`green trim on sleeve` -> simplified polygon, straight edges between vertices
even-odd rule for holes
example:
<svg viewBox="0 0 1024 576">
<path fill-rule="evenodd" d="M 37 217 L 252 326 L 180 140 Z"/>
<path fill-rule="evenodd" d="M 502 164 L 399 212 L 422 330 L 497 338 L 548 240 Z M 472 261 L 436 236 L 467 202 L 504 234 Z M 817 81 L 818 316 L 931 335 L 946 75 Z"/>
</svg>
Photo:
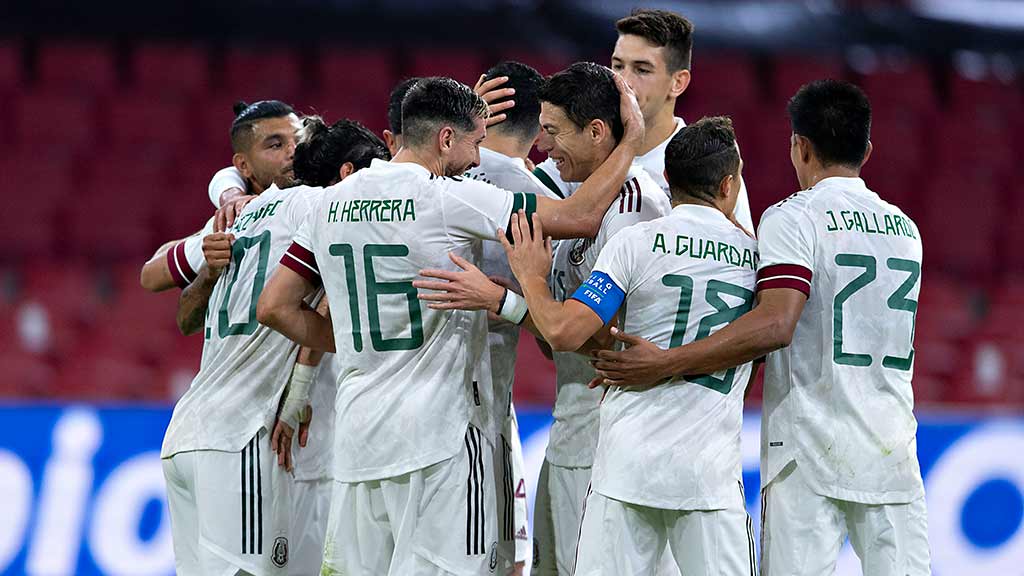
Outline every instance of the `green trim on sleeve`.
<svg viewBox="0 0 1024 576">
<path fill-rule="evenodd" d="M 551 177 L 542 169 L 538 166 L 533 171 L 534 176 L 536 177 L 546 186 L 561 199 L 565 198 L 564 194 L 555 183 Z"/>
<path fill-rule="evenodd" d="M 511 215 L 517 213 L 520 209 L 524 211 L 532 233 L 533 230 L 532 221 L 533 214 L 537 212 L 537 198 L 535 194 L 519 193 L 515 193 L 513 203 L 512 210 L 510 214 L 510 220 L 506 228 L 506 237 L 510 243 L 514 243 L 511 227 Z"/>
</svg>

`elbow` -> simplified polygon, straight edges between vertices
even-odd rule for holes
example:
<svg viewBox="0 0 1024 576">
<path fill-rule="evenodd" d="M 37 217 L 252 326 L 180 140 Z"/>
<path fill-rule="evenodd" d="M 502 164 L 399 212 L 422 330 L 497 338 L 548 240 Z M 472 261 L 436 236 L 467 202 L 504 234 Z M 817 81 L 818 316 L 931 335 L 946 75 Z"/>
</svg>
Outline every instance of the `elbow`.
<svg viewBox="0 0 1024 576">
<path fill-rule="evenodd" d="M 272 302 L 264 298 L 260 298 L 257 303 L 256 318 L 258 322 L 271 328 L 275 328 L 277 322 L 279 318 L 279 312 Z"/>
<path fill-rule="evenodd" d="M 573 352 L 579 349 L 584 343 L 586 339 L 578 337 L 580 335 L 573 334 L 563 326 L 557 329 L 545 339 L 552 350 L 556 352 Z"/>
<path fill-rule="evenodd" d="M 151 272 L 147 266 L 143 266 L 140 275 L 140 284 L 143 289 L 152 293 L 163 291 L 166 287 L 162 286 L 158 281 L 156 275 Z"/>
<path fill-rule="evenodd" d="M 603 212 L 595 217 L 589 214 L 580 220 L 581 224 L 581 228 L 578 232 L 582 238 L 595 238 L 599 232 L 602 222 L 604 213 Z"/>
<path fill-rule="evenodd" d="M 772 352 L 787 347 L 791 344 L 795 327 L 792 323 L 781 317 L 777 317 L 772 320 L 768 327 L 768 335 L 765 353 Z"/>
</svg>

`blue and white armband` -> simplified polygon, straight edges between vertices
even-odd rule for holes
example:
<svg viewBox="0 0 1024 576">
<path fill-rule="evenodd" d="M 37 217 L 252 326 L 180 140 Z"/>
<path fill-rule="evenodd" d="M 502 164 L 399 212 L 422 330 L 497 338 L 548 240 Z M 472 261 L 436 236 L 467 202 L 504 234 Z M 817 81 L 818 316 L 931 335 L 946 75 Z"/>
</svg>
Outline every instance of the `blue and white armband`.
<svg viewBox="0 0 1024 576">
<path fill-rule="evenodd" d="M 625 291 L 613 281 L 608 274 L 600 271 L 593 271 L 590 276 L 575 292 L 571 298 L 581 302 L 590 308 L 607 324 L 614 316 L 623 302 L 625 295 Z"/>
</svg>

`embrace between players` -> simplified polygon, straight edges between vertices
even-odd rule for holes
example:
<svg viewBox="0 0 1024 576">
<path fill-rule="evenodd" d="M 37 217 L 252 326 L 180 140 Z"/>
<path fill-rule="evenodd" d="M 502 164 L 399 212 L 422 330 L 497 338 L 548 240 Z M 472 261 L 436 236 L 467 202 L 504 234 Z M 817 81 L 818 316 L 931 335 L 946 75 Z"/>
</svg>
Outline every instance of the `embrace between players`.
<svg viewBox="0 0 1024 576">
<path fill-rule="evenodd" d="M 523 466 L 511 391 L 520 326 L 528 329 L 553 350 L 558 388 L 552 428 L 534 509 L 533 574 L 755 574 L 754 532 L 744 505 L 740 449 L 743 398 L 759 358 L 767 361 L 762 421 L 761 574 L 830 575 L 847 534 L 867 574 L 930 574 L 923 486 L 917 461 L 911 384 L 913 325 L 920 286 L 921 242 L 910 219 L 868 189 L 858 173 L 870 155 L 870 106 L 859 88 L 825 80 L 804 86 L 789 102 L 791 159 L 802 190 L 765 212 L 754 240 L 739 148 L 729 118 L 711 117 L 688 125 L 674 115 L 675 101 L 689 86 L 692 25 L 674 13 L 645 9 L 619 21 L 611 69 L 581 62 L 545 79 L 522 63 L 500 63 L 482 77 L 475 90 L 447 78 L 410 79 L 393 92 L 383 141 L 355 122 L 299 118 L 288 105 L 273 100 L 238 107 L 232 128 L 233 166 L 216 174 L 209 191 L 218 213 L 199 234 L 167 244 L 143 267 L 142 284 L 153 291 L 180 285 L 179 327 L 205 336 L 200 372 L 175 408 L 162 449 L 178 574 L 517 574 L 528 556 Z M 891 234 L 832 226 L 826 214 L 856 213 L 905 224 Z M 550 158 L 531 171 L 526 158 L 534 144 Z"/>
</svg>

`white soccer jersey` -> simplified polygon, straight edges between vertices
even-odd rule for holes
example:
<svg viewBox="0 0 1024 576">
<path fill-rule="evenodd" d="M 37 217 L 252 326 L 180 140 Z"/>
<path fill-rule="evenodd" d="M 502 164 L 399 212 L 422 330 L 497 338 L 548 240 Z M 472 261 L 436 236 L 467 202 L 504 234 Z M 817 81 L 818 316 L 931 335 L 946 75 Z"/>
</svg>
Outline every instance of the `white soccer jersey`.
<svg viewBox="0 0 1024 576">
<path fill-rule="evenodd" d="M 670 510 L 721 510 L 735 502 L 741 471 L 740 440 L 744 391 L 752 369 L 749 363 L 713 374 L 681 378 L 644 390 L 610 388 L 600 406 L 600 432 L 592 476 L 593 490 L 609 498 L 639 505 Z M 757 256 L 756 242 L 713 207 L 686 204 L 675 207 L 669 216 L 634 226 L 618 234 L 602 251 L 592 275 L 573 297 L 589 306 L 607 322 L 621 308 L 620 325 L 624 331 L 645 338 L 662 348 L 677 347 L 706 337 L 751 309 L 754 299 Z"/>
<path fill-rule="evenodd" d="M 670 196 L 669 187 L 664 174 L 665 170 L 665 155 L 667 147 L 672 138 L 686 125 L 682 118 L 675 117 L 675 128 L 670 136 L 648 152 L 635 158 L 634 163 L 642 167 L 665 193 Z M 554 162 L 549 158 L 538 165 L 535 173 L 549 188 L 563 197 L 569 197 L 581 184 L 576 182 L 568 183 L 563 181 Z M 733 217 L 750 232 L 754 232 L 747 191 L 745 185 L 741 178 L 741 186 L 736 205 L 733 212 Z"/>
<path fill-rule="evenodd" d="M 488 342 L 490 353 L 490 367 L 493 391 L 487 403 L 493 406 L 488 412 L 487 422 L 477 424 L 494 436 L 503 425 L 510 411 L 511 394 L 514 377 L 514 370 L 520 333 L 520 327 L 504 320 L 488 321 Z M 553 198 L 558 198 L 527 169 L 524 161 L 480 146 L 480 165 L 468 171 L 465 176 L 494 185 L 505 190 L 528 193 Z M 500 276 L 516 282 L 503 247 L 497 242 L 484 242 L 481 271 L 490 276 Z"/>
<path fill-rule="evenodd" d="M 338 375 L 341 369 L 336 355 L 328 353 L 323 356 L 310 395 L 310 404 L 313 408 L 313 416 L 310 424 L 307 447 L 298 447 L 297 438 L 293 441 L 292 450 L 295 458 L 294 479 L 301 481 L 309 481 L 327 479 L 331 478 L 331 467 L 334 447 L 335 403 Z"/>
<path fill-rule="evenodd" d="M 331 309 L 338 358 L 341 364 L 336 405 L 334 477 L 339 482 L 360 482 L 402 475 L 452 457 L 465 443 L 475 373 L 486 354 L 486 314 L 481 311 L 435 311 L 420 303 L 412 282 L 424 268 L 454 269 L 447 255 L 451 251 L 479 265 L 483 239 L 494 239 L 497 228 L 506 228 L 513 209 L 535 210 L 536 196 L 512 193 L 472 179 L 437 177 L 418 164 L 376 161 L 330 189 L 310 214 L 283 263 L 314 281 L 322 274 Z"/>
<path fill-rule="evenodd" d="M 172 279 L 179 288 L 184 289 L 196 279 L 200 268 L 205 261 L 202 249 L 202 239 L 213 232 L 214 224 L 214 218 L 211 217 L 204 226 L 202 230 L 178 242 L 166 252 L 165 256 Z"/>
<path fill-rule="evenodd" d="M 602 249 L 609 240 L 626 227 L 666 215 L 670 210 L 669 200 L 641 167 L 634 165 L 630 169 L 618 201 L 614 201 L 606 213 L 596 238 L 561 240 L 555 250 L 550 285 L 555 299 L 565 301 L 588 278 Z M 557 392 L 553 415 L 555 420 L 551 428 L 546 457 L 551 463 L 565 467 L 584 467 L 592 464 L 598 429 L 598 407 L 602 394 L 601 389 L 589 389 L 588 384 L 596 375 L 587 357 L 573 352 L 554 352 Z"/>
<path fill-rule="evenodd" d="M 761 261 L 758 273 L 758 290 L 792 287 L 809 295 L 789 346 L 767 356 L 762 425 L 762 487 L 795 458 L 811 488 L 826 497 L 869 504 L 907 503 L 924 494 L 916 450 L 916 420 L 912 411 L 913 337 L 923 249 L 917 227 L 899 208 L 882 200 L 858 178 L 828 178 L 766 210 L 760 226 Z"/>
<path fill-rule="evenodd" d="M 233 188 L 240 188 L 244 193 L 247 189 L 246 183 L 240 172 L 233 166 L 229 166 L 218 171 L 211 180 L 208 186 L 208 194 L 215 208 L 220 208 L 220 196 L 227 190 Z"/>
<path fill-rule="evenodd" d="M 307 212 L 322 194 L 322 189 L 301 186 L 282 190 L 274 185 L 245 207 L 229 231 L 235 235 L 231 263 L 225 268 L 212 293 L 207 308 L 204 349 L 200 369 L 189 389 L 177 403 L 165 436 L 161 456 L 166 458 L 183 451 L 204 450 L 240 451 L 262 427 L 272 430 L 280 395 L 291 371 L 297 346 L 284 336 L 258 323 L 256 319 L 257 302 L 265 282 L 291 243 L 293 235 Z"/>
</svg>

